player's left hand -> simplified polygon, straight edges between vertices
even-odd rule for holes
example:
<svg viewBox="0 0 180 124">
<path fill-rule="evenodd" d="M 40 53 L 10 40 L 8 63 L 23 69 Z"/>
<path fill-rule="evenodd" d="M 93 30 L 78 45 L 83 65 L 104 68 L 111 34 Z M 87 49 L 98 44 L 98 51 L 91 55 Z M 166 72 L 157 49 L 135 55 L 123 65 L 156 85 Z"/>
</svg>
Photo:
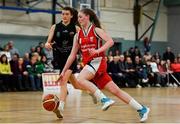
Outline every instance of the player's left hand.
<svg viewBox="0 0 180 124">
<path fill-rule="evenodd" d="M 89 49 L 89 55 L 92 56 L 99 54 L 98 53 L 98 51 L 97 50 L 92 48 L 93 49 Z"/>
</svg>

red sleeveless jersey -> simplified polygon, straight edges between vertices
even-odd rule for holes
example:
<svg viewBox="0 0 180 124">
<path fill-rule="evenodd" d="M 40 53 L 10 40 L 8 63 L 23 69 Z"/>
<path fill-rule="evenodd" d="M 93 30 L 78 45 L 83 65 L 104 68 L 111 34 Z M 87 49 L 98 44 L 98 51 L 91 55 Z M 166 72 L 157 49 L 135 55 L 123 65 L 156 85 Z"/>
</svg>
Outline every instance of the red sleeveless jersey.
<svg viewBox="0 0 180 124">
<path fill-rule="evenodd" d="M 105 56 L 104 52 L 100 53 L 99 54 L 99 55 L 90 56 L 89 51 L 89 49 L 93 49 L 91 48 L 97 49 L 101 47 L 102 45 L 102 39 L 98 36 L 97 35 L 95 32 L 95 27 L 94 25 L 90 25 L 88 29 L 88 31 L 86 34 L 85 31 L 82 29 L 80 30 L 78 36 L 78 41 L 80 45 L 80 49 L 82 54 L 83 63 L 86 65 L 89 62 L 94 58 L 99 57 L 103 57 Z"/>
</svg>

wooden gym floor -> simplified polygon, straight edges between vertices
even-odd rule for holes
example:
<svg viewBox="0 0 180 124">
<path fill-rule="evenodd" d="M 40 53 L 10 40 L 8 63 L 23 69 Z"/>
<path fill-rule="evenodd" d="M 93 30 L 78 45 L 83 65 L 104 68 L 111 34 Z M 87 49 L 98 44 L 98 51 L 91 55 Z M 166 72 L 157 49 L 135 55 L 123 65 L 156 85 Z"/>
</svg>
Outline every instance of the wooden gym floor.
<svg viewBox="0 0 180 124">
<path fill-rule="evenodd" d="M 139 117 L 136 111 L 129 106 L 125 104 L 114 96 L 106 92 L 105 93 L 109 96 L 116 101 L 115 105 L 111 107 L 108 111 L 103 112 L 100 108 L 100 104 L 94 105 L 90 96 L 83 92 L 81 93 L 76 91 L 72 94 L 68 95 L 66 106 L 64 113 L 64 120 L 58 120 L 55 115 L 51 112 L 46 112 L 48 111 L 43 110 L 41 104 L 42 92 L 14 92 L 0 93 L 0 123 L 139 123 Z M 151 109 L 149 118 L 147 123 L 180 123 L 180 88 L 139 88 L 141 89 L 133 88 L 125 88 L 124 90 L 130 94 L 136 99 L 142 103 L 149 106 Z"/>
</svg>

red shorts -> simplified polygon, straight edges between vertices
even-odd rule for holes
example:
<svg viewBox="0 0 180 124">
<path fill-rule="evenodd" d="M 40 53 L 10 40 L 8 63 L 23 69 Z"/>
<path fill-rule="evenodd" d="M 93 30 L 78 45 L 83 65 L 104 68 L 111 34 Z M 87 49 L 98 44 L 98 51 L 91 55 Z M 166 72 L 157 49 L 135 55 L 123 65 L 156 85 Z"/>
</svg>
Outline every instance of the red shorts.
<svg viewBox="0 0 180 124">
<path fill-rule="evenodd" d="M 91 73 L 95 74 L 95 77 L 92 79 L 96 85 L 97 85 L 99 89 L 103 89 L 107 83 L 108 83 L 113 80 L 112 79 L 108 74 L 107 71 L 107 64 L 105 58 L 101 57 L 97 57 L 99 58 L 95 58 L 84 67 L 84 68 L 89 70 Z"/>
</svg>

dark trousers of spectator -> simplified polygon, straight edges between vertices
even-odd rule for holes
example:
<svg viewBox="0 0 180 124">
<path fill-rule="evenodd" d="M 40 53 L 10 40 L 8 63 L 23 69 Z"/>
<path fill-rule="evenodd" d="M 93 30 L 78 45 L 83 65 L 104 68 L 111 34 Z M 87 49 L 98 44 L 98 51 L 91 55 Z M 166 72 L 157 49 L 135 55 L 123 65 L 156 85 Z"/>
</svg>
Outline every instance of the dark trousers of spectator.
<svg viewBox="0 0 180 124">
<path fill-rule="evenodd" d="M 0 79 L 2 80 L 5 92 L 6 91 L 15 91 L 16 89 L 15 81 L 13 80 L 12 75 L 4 74 L 0 74 Z"/>
<path fill-rule="evenodd" d="M 125 75 L 121 74 L 123 75 L 121 75 L 117 73 L 113 73 L 109 76 L 111 76 L 113 81 L 120 87 L 126 87 L 125 82 L 126 84 L 127 79 L 126 81 Z"/>
<path fill-rule="evenodd" d="M 137 86 L 138 82 L 138 77 L 136 73 L 134 72 L 130 72 L 126 73 L 126 76 L 128 87 L 133 88 Z"/>
<path fill-rule="evenodd" d="M 28 76 L 20 74 L 19 73 L 16 77 L 16 85 L 18 90 L 21 91 L 30 90 L 30 86 L 28 78 Z"/>
<path fill-rule="evenodd" d="M 30 82 L 32 90 L 35 90 L 33 91 L 38 90 L 42 90 L 42 84 L 41 77 L 34 75 L 29 75 Z"/>
</svg>

